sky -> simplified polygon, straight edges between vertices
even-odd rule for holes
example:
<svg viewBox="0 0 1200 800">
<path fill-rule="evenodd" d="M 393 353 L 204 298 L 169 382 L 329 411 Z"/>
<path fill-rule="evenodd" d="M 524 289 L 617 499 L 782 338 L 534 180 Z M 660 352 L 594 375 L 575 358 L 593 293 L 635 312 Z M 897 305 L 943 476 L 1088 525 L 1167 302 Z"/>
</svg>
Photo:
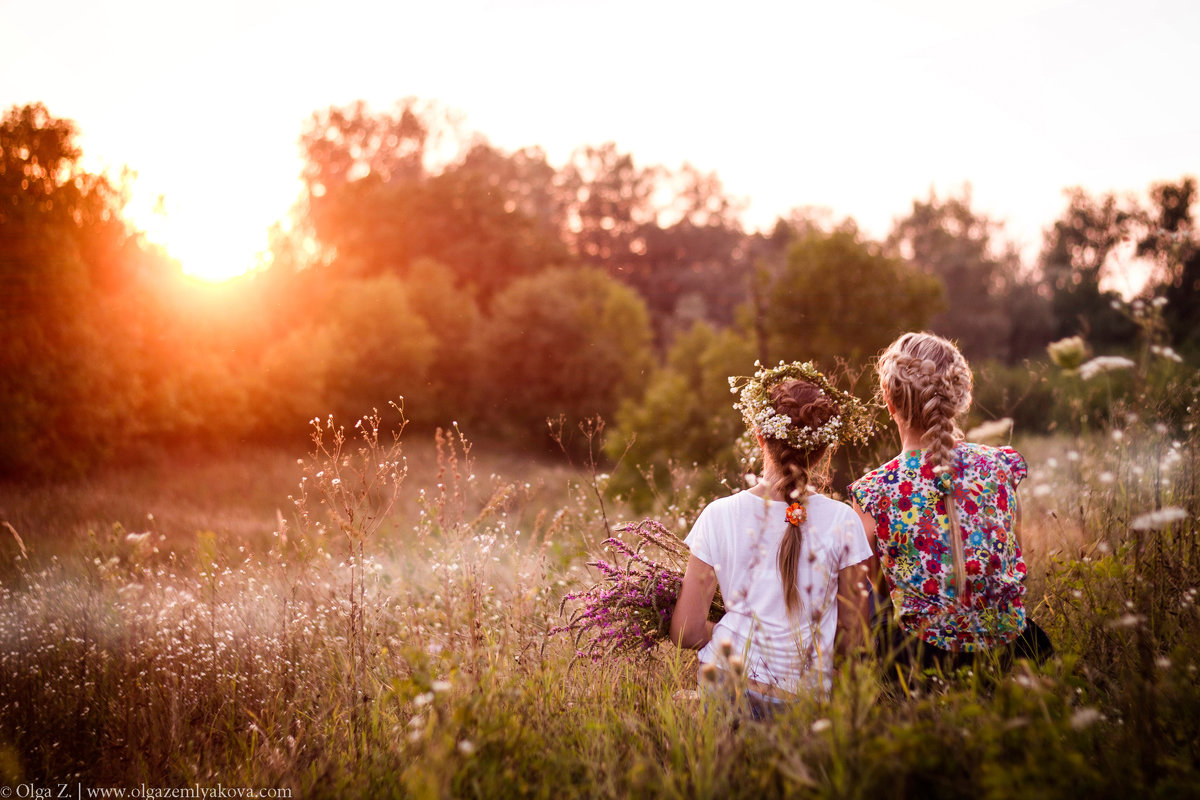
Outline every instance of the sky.
<svg viewBox="0 0 1200 800">
<path fill-rule="evenodd" d="M 1064 188 L 1125 192 L 1145 191 L 1152 182 L 1200 174 L 1200 105 L 1193 101 L 1200 72 L 1200 4 L 1191 2 L 897 0 L 668 2 L 649 0 L 479 0 L 315 2 L 311 0 L 109 0 L 60 0 L 53 19 L 12 28 L 0 53 L 0 108 L 41 101 L 53 115 L 77 122 L 88 167 L 119 172 L 125 165 L 138 173 L 128 215 L 191 272 L 215 278 L 253 266 L 272 222 L 284 218 L 300 192 L 298 135 L 314 111 L 363 99 L 380 111 L 407 96 L 436 101 L 462 114 L 466 125 L 505 150 L 539 144 L 558 165 L 578 146 L 613 141 L 640 164 L 691 165 L 719 174 L 728 192 L 747 203 L 746 224 L 764 228 L 794 207 L 824 208 L 836 219 L 852 216 L 868 236 L 883 237 L 916 198 L 953 193 L 970 183 L 974 208 L 1004 223 L 1007 236 L 1032 258 L 1043 230 L 1065 209 Z M 32 13 L 27 2 L 0 0 L 0 17 L 10 24 Z"/>
</svg>

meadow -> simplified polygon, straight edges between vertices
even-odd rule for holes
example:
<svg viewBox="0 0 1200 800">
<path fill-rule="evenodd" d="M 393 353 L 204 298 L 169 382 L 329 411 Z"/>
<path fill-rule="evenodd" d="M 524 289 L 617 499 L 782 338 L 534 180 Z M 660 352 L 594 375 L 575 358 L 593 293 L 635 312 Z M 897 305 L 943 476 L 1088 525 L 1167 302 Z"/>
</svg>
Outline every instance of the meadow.
<svg viewBox="0 0 1200 800">
<path fill-rule="evenodd" d="M 705 467 L 675 468 L 646 513 L 607 491 L 609 476 L 592 467 L 514 456 L 472 442 L 464 431 L 394 435 L 371 422 L 318 421 L 309 452 L 268 449 L 171 459 L 64 484 L 0 485 L 0 735 L 0 786 L 240 786 L 289 791 L 292 797 L 1165 797 L 1200 796 L 1200 615 L 1195 604 L 1200 575 L 1195 516 L 1200 504 L 1200 411 L 1194 402 L 1168 421 L 1133 402 L 1075 431 L 1015 439 L 1032 467 L 1022 490 L 1023 539 L 1030 568 L 1028 607 L 1057 644 L 1058 657 L 1039 667 L 1023 662 L 1003 673 L 989 665 L 909 683 L 880 681 L 878 665 L 868 658 L 841 666 L 832 697 L 803 701 L 769 724 L 697 700 L 694 656 L 664 645 L 644 659 L 578 660 L 574 640 L 547 632 L 562 623 L 561 598 L 598 577 L 587 565 L 614 527 L 648 514 L 682 536 L 706 499 L 694 490 Z"/>
</svg>

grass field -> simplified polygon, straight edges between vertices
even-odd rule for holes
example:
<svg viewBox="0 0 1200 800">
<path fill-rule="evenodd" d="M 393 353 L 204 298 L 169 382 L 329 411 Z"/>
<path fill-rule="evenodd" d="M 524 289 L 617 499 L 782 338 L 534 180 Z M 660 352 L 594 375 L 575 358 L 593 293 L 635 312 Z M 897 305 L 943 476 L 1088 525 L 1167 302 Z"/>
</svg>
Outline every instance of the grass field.
<svg viewBox="0 0 1200 800">
<path fill-rule="evenodd" d="M 610 524 L 636 516 L 620 501 L 597 492 L 591 472 L 470 447 L 461 437 L 405 439 L 398 450 L 385 435 L 335 441 L 326 429 L 318 455 L 265 449 L 116 470 L 74 485 L 0 486 L 0 605 L 0 786 L 237 786 L 285 789 L 295 797 L 727 797 L 1200 796 L 1200 726 L 1197 510 L 1198 441 L 1192 429 L 1131 417 L 1125 425 L 1078 437 L 1017 441 L 1033 468 L 1022 492 L 1030 609 L 1055 640 L 1060 657 L 1038 669 L 1022 663 L 1006 674 L 987 668 L 900 685 L 882 682 L 870 660 L 843 666 L 830 699 L 804 701 L 769 725 L 696 701 L 695 657 L 665 646 L 643 661 L 579 661 L 569 637 L 549 637 L 563 593 L 596 580 L 586 566 Z M 650 513 L 682 534 L 700 506 L 678 473 Z"/>
</svg>

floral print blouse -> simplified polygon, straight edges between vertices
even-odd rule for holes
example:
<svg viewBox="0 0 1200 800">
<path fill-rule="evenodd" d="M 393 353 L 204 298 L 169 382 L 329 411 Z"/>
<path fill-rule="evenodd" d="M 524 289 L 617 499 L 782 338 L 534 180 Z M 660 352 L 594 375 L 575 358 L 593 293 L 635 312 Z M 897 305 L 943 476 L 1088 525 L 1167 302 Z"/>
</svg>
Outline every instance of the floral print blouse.
<svg viewBox="0 0 1200 800">
<path fill-rule="evenodd" d="M 966 579 L 962 598 L 957 598 L 945 498 L 937 489 L 933 465 L 926 462 L 923 450 L 908 450 L 854 482 L 849 490 L 861 508 L 876 521 L 875 545 L 901 628 L 934 646 L 951 651 L 977 651 L 1012 642 L 1024 629 L 1026 622 L 1023 600 L 1026 567 L 1014 531 L 1017 485 L 1028 474 L 1024 458 L 1014 449 L 961 442 L 954 448 L 952 462 L 953 492 L 963 536 Z"/>
</svg>

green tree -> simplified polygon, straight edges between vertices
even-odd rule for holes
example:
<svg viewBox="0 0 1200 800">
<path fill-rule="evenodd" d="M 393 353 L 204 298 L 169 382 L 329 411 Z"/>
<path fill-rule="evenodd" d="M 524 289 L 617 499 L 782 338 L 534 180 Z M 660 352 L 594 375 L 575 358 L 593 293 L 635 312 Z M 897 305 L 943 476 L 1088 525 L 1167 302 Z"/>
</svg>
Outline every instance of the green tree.
<svg viewBox="0 0 1200 800">
<path fill-rule="evenodd" d="M 711 479 L 711 486 L 699 487 L 701 491 L 715 491 L 719 473 L 737 468 L 735 445 L 744 428 L 739 414 L 733 410 L 727 377 L 753 373 L 754 351 L 752 339 L 731 329 L 717 330 L 702 321 L 680 336 L 671 347 L 664 365 L 654 372 L 641 395 L 623 400 L 606 440 L 605 451 L 614 460 L 625 454 L 625 468 L 613 476 L 612 488 L 619 493 L 629 493 L 636 499 L 647 496 L 642 471 L 646 471 L 659 488 L 667 484 L 669 464 L 704 464 L 703 479 Z"/>
<path fill-rule="evenodd" d="M 456 420 L 466 424 L 477 420 L 486 388 L 479 380 L 478 367 L 481 361 L 481 343 L 476 335 L 483 320 L 474 288 L 469 284 L 457 286 L 450 272 L 433 260 L 423 259 L 413 265 L 405 282 L 412 310 L 425 322 L 433 342 L 424 389 L 406 405 L 406 413 L 413 422 L 446 426 Z"/>
<path fill-rule="evenodd" d="M 612 275 L 627 267 L 636 251 L 636 237 L 641 226 L 654 220 L 655 214 L 652 197 L 656 184 L 657 169 L 638 167 L 631 154 L 620 152 L 613 142 L 597 146 L 587 146 L 576 149 L 560 172 L 558 180 L 566 200 L 567 226 L 565 233 L 574 253 L 586 264 L 605 268 Z"/>
<path fill-rule="evenodd" d="M 1079 187 L 1068 191 L 1068 208 L 1046 233 L 1040 258 L 1042 279 L 1050 292 L 1055 329 L 1053 339 L 1082 334 L 1099 351 L 1130 345 L 1136 334 L 1135 327 L 1126 317 L 1112 307 L 1120 294 L 1102 288 L 1110 255 L 1118 245 L 1132 237 L 1145 224 L 1144 211 L 1131 202 L 1121 202 L 1111 193 L 1095 198 Z"/>
<path fill-rule="evenodd" d="M 637 294 L 597 270 L 557 268 L 517 280 L 496 296 L 478 334 L 480 361 L 477 368 L 486 391 L 486 410 L 496 430 L 525 437 L 546 429 L 546 420 L 562 414 L 573 422 L 597 415 L 611 417 L 621 399 L 639 393 L 651 367 L 651 334 L 645 306 Z"/>
<path fill-rule="evenodd" d="M 373 278 L 348 280 L 337 285 L 328 305 L 329 322 L 332 326 L 335 345 L 327 374 L 328 385 L 331 391 L 330 411 L 343 419 L 356 419 L 374 408 L 383 410 L 400 396 L 418 406 L 429 399 L 428 374 L 433 362 L 436 341 L 425 320 L 416 312 L 405 284 L 395 275 L 384 275 Z"/>
<path fill-rule="evenodd" d="M 884 255 L 877 245 L 863 241 L 850 225 L 829 233 L 813 228 L 793 244 L 782 272 L 775 277 L 763 272 L 763 323 L 770 360 L 815 360 L 830 370 L 839 359 L 860 363 L 880 352 L 899 332 L 926 328 L 931 317 L 944 309 L 943 292 L 940 280 L 913 267 L 898 258 Z"/>
<path fill-rule="evenodd" d="M 466 138 L 443 109 L 408 99 L 391 112 L 372 113 L 362 102 L 314 115 L 301 138 L 305 157 L 302 216 L 317 242 L 327 250 L 330 267 L 340 276 L 367 276 L 385 273 L 404 274 L 419 258 L 433 259 L 444 266 L 459 284 L 469 283 L 480 290 L 483 302 L 511 279 L 568 260 L 558 227 L 563 217 L 550 169 L 539 150 L 522 150 L 509 156 L 481 141 L 450 158 Z"/>
<path fill-rule="evenodd" d="M 1153 208 L 1150 230 L 1138 246 L 1139 254 L 1154 260 L 1157 271 L 1151 282 L 1152 292 L 1168 300 L 1164 313 L 1175 346 L 1193 353 L 1200 352 L 1200 242 L 1197 237 L 1193 208 L 1197 200 L 1197 180 L 1187 175 L 1177 182 L 1166 182 L 1153 185 L 1150 192 Z"/>
<path fill-rule="evenodd" d="M 1015 347 L 1028 351 L 1031 328 L 1040 320 L 1048 321 L 1048 312 L 1039 315 L 1039 295 L 1025 290 L 1019 254 L 1013 245 L 999 242 L 1002 225 L 972 210 L 969 187 L 959 196 L 940 199 L 931 191 L 928 201 L 914 200 L 910 214 L 896 221 L 885 243 L 885 252 L 904 259 L 941 280 L 945 290 L 945 310 L 929 319 L 931 330 L 955 340 L 970 360 L 1010 360 L 1029 354 L 1014 351 Z M 1049 339 L 1050 331 L 1044 327 L 1032 348 L 1040 350 Z M 1012 307 L 1018 298 L 1020 309 Z"/>
<path fill-rule="evenodd" d="M 139 244 L 120 217 L 125 195 L 105 177 L 82 170 L 75 124 L 52 116 L 41 103 L 9 109 L 0 120 L 0 334 L 0 407 L 0 472 L 14 474 L 84 466 L 118 445 L 122 438 L 121 421 L 128 418 L 128 398 L 119 369 L 123 330 L 104 312 L 101 292 L 114 293 L 131 279 L 126 266 L 138 263 Z"/>
</svg>

